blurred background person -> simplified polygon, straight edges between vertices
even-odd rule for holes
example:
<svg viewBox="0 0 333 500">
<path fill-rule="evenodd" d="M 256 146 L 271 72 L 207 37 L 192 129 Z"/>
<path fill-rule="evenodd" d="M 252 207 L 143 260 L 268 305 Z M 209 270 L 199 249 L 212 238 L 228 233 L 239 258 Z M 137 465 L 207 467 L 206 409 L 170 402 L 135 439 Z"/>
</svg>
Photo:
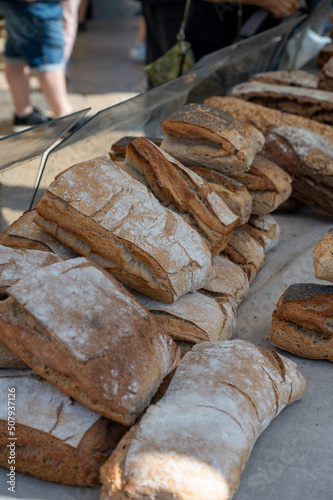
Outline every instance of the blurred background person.
<svg viewBox="0 0 333 500">
<path fill-rule="evenodd" d="M 146 38 L 146 25 L 145 20 L 143 16 L 141 16 L 136 36 L 135 44 L 131 47 L 129 54 L 130 59 L 137 62 L 146 62 L 146 53 L 147 49 Z"/>
</svg>

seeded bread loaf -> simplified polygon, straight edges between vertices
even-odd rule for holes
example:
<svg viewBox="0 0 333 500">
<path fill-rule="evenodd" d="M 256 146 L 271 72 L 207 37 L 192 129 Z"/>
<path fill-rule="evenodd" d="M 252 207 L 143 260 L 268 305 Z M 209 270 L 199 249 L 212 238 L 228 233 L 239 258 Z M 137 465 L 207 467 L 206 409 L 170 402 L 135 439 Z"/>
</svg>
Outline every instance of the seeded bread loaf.
<svg viewBox="0 0 333 500">
<path fill-rule="evenodd" d="M 273 314 L 270 336 L 271 342 L 278 347 L 288 351 L 299 356 L 315 359 L 326 359 L 333 362 L 333 332 L 332 328 L 333 320 L 333 286 L 329 286 L 313 284 L 301 284 L 295 284 L 290 286 L 278 301 L 277 307 Z"/>
<path fill-rule="evenodd" d="M 314 263 L 315 274 L 316 278 L 333 282 L 333 228 L 331 228 L 326 234 L 322 240 L 316 245 L 314 252 L 313 265 Z"/>
<path fill-rule="evenodd" d="M 235 174 L 248 170 L 252 163 L 255 155 L 263 148 L 264 139 L 261 133 L 253 127 L 236 119 L 230 115 L 213 107 L 197 104 L 189 104 L 174 113 L 162 123 L 162 128 L 165 134 L 161 147 L 166 151 L 185 165 L 190 167 L 195 166 L 210 168 L 228 175 Z"/>
<path fill-rule="evenodd" d="M 249 81 L 256 81 L 270 84 L 279 85 L 302 87 L 314 89 L 317 89 L 318 85 L 318 77 L 306 71 L 302 70 L 284 70 L 280 71 L 273 71 L 254 74 Z"/>
<path fill-rule="evenodd" d="M 106 157 L 101 157 L 74 166 L 59 175 L 46 192 L 36 207 L 39 217 L 36 218 L 36 223 L 79 253 L 94 260 L 127 285 L 157 300 L 171 303 L 186 293 L 196 291 L 212 277 L 211 253 L 200 235 L 179 216 L 161 205 L 147 188 Z"/>
<path fill-rule="evenodd" d="M 126 155 L 125 166 L 127 172 L 142 175 L 145 183 L 163 205 L 177 213 L 203 237 L 213 256 L 217 255 L 227 244 L 233 231 L 239 224 L 239 219 L 220 198 L 206 181 L 148 140 L 142 137 L 129 144 Z"/>
<path fill-rule="evenodd" d="M 84 258 L 77 258 L 51 265 L 18 282 L 7 290 L 9 298 L 0 303 L 0 336 L 7 346 L 40 375 L 84 405 L 102 415 L 125 425 L 132 425 L 141 412 L 145 409 L 164 378 L 176 365 L 179 354 L 176 346 L 163 329 L 143 306 L 114 278 L 101 268 Z"/>
<path fill-rule="evenodd" d="M 9 451 L 8 444 L 12 446 L 13 456 L 15 456 L 15 470 L 42 479 L 64 484 L 80 486 L 96 486 L 99 482 L 99 470 L 128 428 L 105 418 L 78 403 L 55 387 L 32 372 L 19 372 L 15 374 L 3 371 L 0 376 L 0 392 L 1 396 L 0 413 L 0 466 L 9 468 L 12 463 L 9 459 Z M 15 419 L 15 428 L 12 441 L 9 432 L 8 416 L 9 406 L 14 409 Z"/>
<path fill-rule="evenodd" d="M 157 404 L 150 407 L 139 423 L 127 433 L 109 459 L 100 470 L 103 487 L 102 498 L 116 500 L 137 500 L 145 498 L 183 500 L 230 500 L 237 489 L 244 468 L 256 439 L 284 407 L 302 397 L 305 391 L 305 380 L 297 370 L 295 363 L 273 351 L 259 348 L 245 341 L 236 340 L 198 344 L 184 356 L 164 396 Z"/>
</svg>

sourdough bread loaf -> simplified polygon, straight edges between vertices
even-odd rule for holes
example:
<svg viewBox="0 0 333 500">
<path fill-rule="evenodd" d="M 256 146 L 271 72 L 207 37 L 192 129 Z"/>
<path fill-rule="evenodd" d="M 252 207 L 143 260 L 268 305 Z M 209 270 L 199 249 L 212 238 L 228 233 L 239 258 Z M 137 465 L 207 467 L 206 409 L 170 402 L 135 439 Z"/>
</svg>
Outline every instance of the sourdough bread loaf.
<svg viewBox="0 0 333 500">
<path fill-rule="evenodd" d="M 80 254 L 88 257 L 100 264 L 117 278 L 129 286 L 158 300 L 171 303 L 184 294 L 198 289 L 212 277 L 211 253 L 200 235 L 179 216 L 161 205 L 147 188 L 105 157 L 100 157 L 72 167 L 58 176 L 48 189 L 36 207 L 39 216 L 36 220 L 37 224 Z"/>
<path fill-rule="evenodd" d="M 263 247 L 265 253 L 275 248 L 278 244 L 279 238 L 281 232 L 281 228 L 275 219 L 271 215 L 267 214 L 265 215 L 252 215 L 249 220 L 248 223 L 242 226 L 242 229 L 248 233 L 260 243 Z"/>
<path fill-rule="evenodd" d="M 121 138 L 117 141 L 111 145 L 110 157 L 113 161 L 117 162 L 121 162 L 125 160 L 127 146 L 132 142 L 138 138 L 138 136 L 126 136 Z M 150 137 L 146 139 L 148 139 L 155 144 L 160 146 L 163 138 Z"/>
<path fill-rule="evenodd" d="M 278 347 L 288 351 L 299 356 L 315 359 L 326 359 L 333 362 L 333 286 L 300 283 L 292 285 L 288 288 L 279 300 L 276 309 L 273 314 L 270 335 L 271 342 Z"/>
<path fill-rule="evenodd" d="M 175 366 L 178 360 L 178 349 L 171 339 L 145 308 L 114 278 L 101 268 L 83 257 L 54 264 L 38 271 L 33 275 L 21 280 L 8 289 L 9 298 L 0 303 L 0 336 L 7 346 L 41 376 L 84 405 L 102 415 L 125 425 L 131 425 L 147 406 L 163 379 Z"/>
<path fill-rule="evenodd" d="M 333 282 L 333 228 L 329 228 L 331 229 L 326 233 L 324 237 L 316 246 L 314 252 L 313 262 L 315 271 L 316 278 Z"/>
<path fill-rule="evenodd" d="M 204 238 L 213 256 L 217 255 L 227 244 L 233 231 L 239 224 L 239 218 L 228 207 L 204 179 L 186 167 L 147 139 L 140 137 L 128 145 L 126 154 L 125 165 L 127 172 L 138 173 L 143 176 L 146 184 L 162 204 L 178 214 Z"/>
<path fill-rule="evenodd" d="M 237 489 L 244 468 L 256 439 L 284 407 L 302 397 L 305 391 L 305 381 L 293 362 L 275 352 L 259 348 L 245 341 L 236 340 L 198 344 L 186 354 L 180 363 L 165 395 L 157 404 L 150 407 L 139 423 L 130 430 L 101 469 L 103 488 L 102 498 L 116 500 L 152 498 L 182 500 L 230 500 Z"/>
<path fill-rule="evenodd" d="M 248 190 L 244 185 L 232 178 L 224 175 L 214 170 L 202 167 L 190 167 L 192 171 L 201 176 L 221 198 L 225 202 L 232 212 L 239 217 L 241 225 L 246 223 L 250 217 L 252 209 L 252 197 Z"/>
<path fill-rule="evenodd" d="M 15 457 L 15 470 L 42 479 L 64 484 L 80 486 L 96 486 L 99 482 L 99 470 L 128 428 L 105 418 L 78 403 L 55 387 L 32 372 L 18 372 L 14 374 L 4 370 L 0 376 L 0 392 L 1 396 L 0 413 L 0 463 L 2 467 L 10 468 L 8 444 L 14 443 Z M 15 418 L 15 438 L 11 442 L 8 430 L 8 400 L 14 410 Z"/>
<path fill-rule="evenodd" d="M 318 85 L 318 77 L 306 71 L 295 69 L 297 70 L 292 70 L 272 71 L 268 72 L 258 73 L 252 76 L 250 80 L 251 82 L 255 81 L 260 82 L 271 84 L 278 85 L 301 87 L 309 88 L 313 89 L 317 89 Z"/>
<path fill-rule="evenodd" d="M 253 127 L 236 119 L 230 115 L 213 107 L 197 104 L 189 104 L 174 113 L 162 123 L 162 128 L 165 134 L 161 147 L 186 166 L 196 166 L 214 169 L 228 175 L 243 172 L 248 170 L 253 161 L 254 157 L 263 147 L 264 139 L 261 133 Z"/>
<path fill-rule="evenodd" d="M 225 111 L 240 120 L 250 123 L 264 134 L 268 130 L 280 127 L 288 126 L 308 128 L 314 132 L 320 134 L 333 144 L 333 130 L 331 126 L 300 116 L 273 109 L 236 98 L 230 97 L 213 97 L 206 99 L 205 103 L 209 105 Z"/>
</svg>

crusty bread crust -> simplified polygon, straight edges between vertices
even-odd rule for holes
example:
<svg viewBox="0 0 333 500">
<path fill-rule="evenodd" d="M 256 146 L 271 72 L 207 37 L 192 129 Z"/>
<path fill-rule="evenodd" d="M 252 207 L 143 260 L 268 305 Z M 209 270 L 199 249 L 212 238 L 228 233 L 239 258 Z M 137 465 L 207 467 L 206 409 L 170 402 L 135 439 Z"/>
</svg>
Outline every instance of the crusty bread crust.
<svg viewBox="0 0 333 500">
<path fill-rule="evenodd" d="M 284 85 L 317 89 L 318 85 L 318 77 L 308 72 L 301 70 L 287 70 L 283 71 L 273 71 L 254 74 L 249 81 L 255 81 L 267 83 L 277 85 Z"/>
<path fill-rule="evenodd" d="M 315 271 L 316 278 L 333 282 L 333 228 L 331 228 L 326 234 L 322 240 L 316 245 L 314 252 L 313 262 Z"/>
<path fill-rule="evenodd" d="M 260 243 L 263 247 L 265 253 L 272 249 L 276 247 L 278 243 L 281 230 L 280 226 L 272 216 L 268 214 L 263 215 L 252 215 L 249 220 L 248 223 L 242 226 L 242 229 L 248 233 Z"/>
</svg>

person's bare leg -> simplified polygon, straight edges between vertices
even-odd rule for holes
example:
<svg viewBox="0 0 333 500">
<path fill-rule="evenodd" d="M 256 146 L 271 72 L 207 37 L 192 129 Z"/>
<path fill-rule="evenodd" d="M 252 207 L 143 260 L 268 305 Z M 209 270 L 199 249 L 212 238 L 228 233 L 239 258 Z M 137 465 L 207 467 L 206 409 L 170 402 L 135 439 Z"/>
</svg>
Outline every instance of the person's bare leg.
<svg viewBox="0 0 333 500">
<path fill-rule="evenodd" d="M 10 89 L 14 105 L 15 113 L 20 118 L 27 116 L 34 110 L 30 100 L 29 78 L 30 74 L 30 69 L 28 65 L 22 61 L 14 62 L 6 61 L 5 72 Z"/>
<path fill-rule="evenodd" d="M 35 73 L 38 79 L 42 90 L 54 115 L 54 119 L 71 113 L 74 111 L 73 110 L 68 98 L 65 74 L 64 69 L 57 69 L 55 70 Z"/>
</svg>

